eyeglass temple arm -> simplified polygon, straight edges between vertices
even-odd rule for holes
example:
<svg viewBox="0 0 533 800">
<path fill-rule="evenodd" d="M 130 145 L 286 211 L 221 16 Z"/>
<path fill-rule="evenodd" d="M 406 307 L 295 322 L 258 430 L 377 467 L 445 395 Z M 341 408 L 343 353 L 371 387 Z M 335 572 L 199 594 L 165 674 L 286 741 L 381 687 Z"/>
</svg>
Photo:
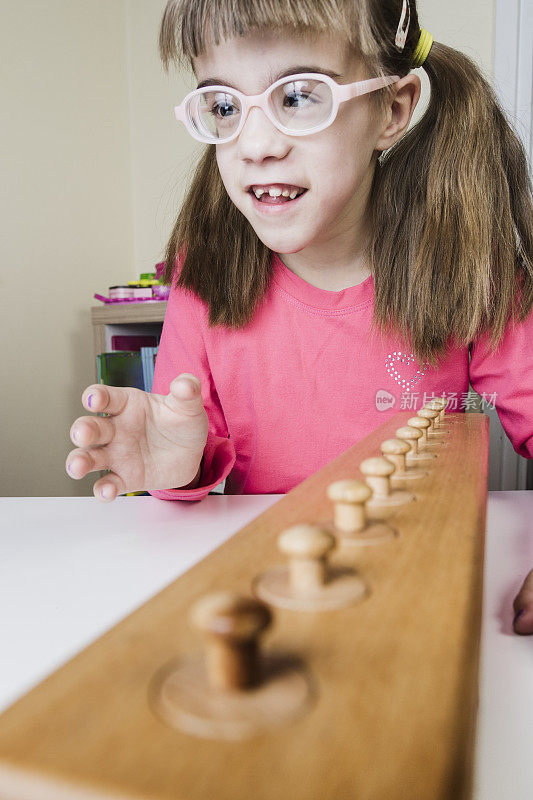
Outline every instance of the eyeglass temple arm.
<svg viewBox="0 0 533 800">
<path fill-rule="evenodd" d="M 338 85 L 338 89 L 337 93 L 340 103 L 352 98 L 358 96 L 377 90 L 400 80 L 400 76 L 396 75 L 370 79 L 346 85 Z"/>
</svg>

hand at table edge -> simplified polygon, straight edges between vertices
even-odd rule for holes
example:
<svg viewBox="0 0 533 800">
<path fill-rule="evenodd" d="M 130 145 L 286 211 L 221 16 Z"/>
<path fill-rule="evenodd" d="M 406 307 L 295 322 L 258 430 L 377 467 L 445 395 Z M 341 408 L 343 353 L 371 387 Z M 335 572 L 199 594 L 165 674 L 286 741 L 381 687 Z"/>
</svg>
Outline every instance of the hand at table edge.
<svg viewBox="0 0 533 800">
<path fill-rule="evenodd" d="M 533 634 L 533 568 L 526 577 L 520 590 L 513 603 L 514 612 L 515 614 L 513 622 L 514 632 L 523 635 Z"/>
</svg>

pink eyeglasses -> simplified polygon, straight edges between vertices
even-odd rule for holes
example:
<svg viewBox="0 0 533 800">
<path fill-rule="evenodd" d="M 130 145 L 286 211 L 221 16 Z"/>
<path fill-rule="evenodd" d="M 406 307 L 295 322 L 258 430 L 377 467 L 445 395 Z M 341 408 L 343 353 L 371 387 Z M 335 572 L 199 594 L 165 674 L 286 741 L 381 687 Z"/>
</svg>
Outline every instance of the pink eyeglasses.
<svg viewBox="0 0 533 800">
<path fill-rule="evenodd" d="M 252 106 L 261 108 L 273 124 L 283 133 L 294 136 L 308 135 L 322 130 L 332 124 L 337 115 L 340 104 L 355 97 L 375 91 L 400 80 L 400 76 L 387 76 L 340 85 L 327 75 L 319 73 L 305 73 L 279 79 L 259 95 L 247 95 L 235 89 L 221 85 L 204 87 L 191 91 L 174 110 L 177 120 L 183 122 L 191 135 L 200 142 L 221 144 L 238 138 Z"/>
</svg>

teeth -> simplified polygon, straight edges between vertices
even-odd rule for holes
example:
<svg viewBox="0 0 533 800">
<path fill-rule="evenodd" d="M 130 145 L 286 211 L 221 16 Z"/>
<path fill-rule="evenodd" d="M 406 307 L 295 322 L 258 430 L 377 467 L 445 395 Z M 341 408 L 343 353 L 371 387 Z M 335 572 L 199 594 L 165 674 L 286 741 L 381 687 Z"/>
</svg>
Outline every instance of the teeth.
<svg viewBox="0 0 533 800">
<path fill-rule="evenodd" d="M 297 188 L 290 189 L 286 187 L 282 190 L 282 189 L 276 187 L 272 187 L 268 189 L 252 187 L 252 189 L 257 199 L 261 199 L 263 194 L 268 193 L 270 197 L 278 197 L 282 195 L 285 197 L 290 197 L 290 199 L 295 199 L 299 192 Z"/>
</svg>

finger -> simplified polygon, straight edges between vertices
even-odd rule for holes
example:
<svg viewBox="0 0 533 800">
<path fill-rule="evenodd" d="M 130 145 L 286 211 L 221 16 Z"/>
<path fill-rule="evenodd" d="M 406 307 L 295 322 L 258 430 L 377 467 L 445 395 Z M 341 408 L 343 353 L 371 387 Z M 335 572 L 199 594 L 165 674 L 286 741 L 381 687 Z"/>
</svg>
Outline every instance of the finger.
<svg viewBox="0 0 533 800">
<path fill-rule="evenodd" d="M 174 379 L 170 385 L 170 393 L 164 398 L 164 402 L 174 411 L 191 417 L 196 416 L 204 411 L 204 407 L 201 392 L 201 382 L 197 377 L 189 373 L 182 373 Z"/>
<path fill-rule="evenodd" d="M 82 478 L 90 472 L 94 471 L 105 470 L 109 468 L 107 452 L 106 448 L 85 449 L 77 449 L 70 452 L 67 457 L 65 467 L 68 474 L 73 478 L 78 480 Z"/>
<path fill-rule="evenodd" d="M 521 634 L 525 635 L 533 633 L 533 569 L 527 576 L 520 590 L 513 603 L 515 615 L 513 622 L 515 632 Z"/>
<path fill-rule="evenodd" d="M 129 398 L 130 389 L 123 387 L 115 387 L 102 384 L 94 384 L 86 388 L 82 395 L 82 405 L 89 411 L 96 413 L 104 413 L 114 415 L 121 413 L 126 406 Z"/>
<path fill-rule="evenodd" d="M 103 417 L 79 417 L 72 425 L 70 431 L 70 438 L 73 444 L 81 448 L 86 448 L 90 446 L 101 446 L 111 442 L 115 434 L 115 427 L 111 418 Z"/>
<path fill-rule="evenodd" d="M 114 472 L 110 472 L 94 483 L 93 490 L 94 496 L 101 502 L 107 503 L 115 500 L 118 495 L 126 493 L 127 490 L 121 478 Z M 129 491 L 134 491 L 130 489 Z"/>
</svg>

